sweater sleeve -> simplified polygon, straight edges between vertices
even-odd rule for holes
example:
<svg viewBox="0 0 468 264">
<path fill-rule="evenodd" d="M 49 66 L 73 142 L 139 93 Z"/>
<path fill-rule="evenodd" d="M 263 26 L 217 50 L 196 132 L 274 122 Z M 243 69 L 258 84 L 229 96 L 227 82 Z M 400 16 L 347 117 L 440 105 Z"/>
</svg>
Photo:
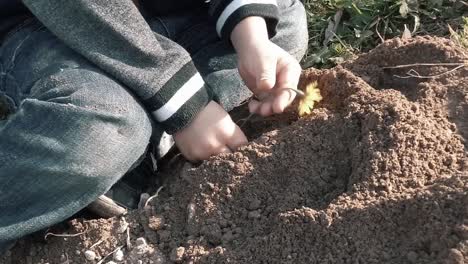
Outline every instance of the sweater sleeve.
<svg viewBox="0 0 468 264">
<path fill-rule="evenodd" d="M 61 40 L 133 91 L 156 121 L 162 125 L 167 133 L 172 134 L 187 126 L 193 119 L 208 103 L 210 99 L 207 87 L 194 65 L 189 54 L 180 46 L 168 39 L 153 32 L 131 0 L 23 0 L 24 3 L 41 22 Z"/>
<path fill-rule="evenodd" d="M 219 36 L 223 39 L 230 41 L 230 35 L 236 25 L 245 18 L 251 16 L 259 16 L 264 18 L 266 22 L 270 38 L 276 34 L 276 29 L 279 19 L 279 12 L 277 0 L 210 0 L 209 13 L 216 22 L 216 30 Z"/>
</svg>

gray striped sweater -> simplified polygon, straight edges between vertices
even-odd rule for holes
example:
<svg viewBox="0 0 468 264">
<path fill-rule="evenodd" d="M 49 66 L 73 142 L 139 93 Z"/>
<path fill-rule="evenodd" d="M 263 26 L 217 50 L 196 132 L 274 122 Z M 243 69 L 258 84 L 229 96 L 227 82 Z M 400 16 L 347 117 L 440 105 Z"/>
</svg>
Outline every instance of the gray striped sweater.
<svg viewBox="0 0 468 264">
<path fill-rule="evenodd" d="M 131 0 L 23 0 L 24 5 L 51 31 L 69 46 L 128 87 L 138 96 L 155 120 L 161 124 L 167 133 L 172 134 L 187 126 L 211 99 L 208 92 L 208 88 L 192 62 L 189 54 L 181 47 L 165 37 L 153 33 Z M 207 13 L 212 19 L 220 38 L 229 41 L 230 35 L 236 24 L 248 16 L 261 16 L 266 19 L 270 35 L 274 36 L 278 17 L 277 0 L 172 0 L 141 0 L 143 6 L 159 14 L 168 13 L 181 7 L 200 5 L 206 6 Z"/>
</svg>

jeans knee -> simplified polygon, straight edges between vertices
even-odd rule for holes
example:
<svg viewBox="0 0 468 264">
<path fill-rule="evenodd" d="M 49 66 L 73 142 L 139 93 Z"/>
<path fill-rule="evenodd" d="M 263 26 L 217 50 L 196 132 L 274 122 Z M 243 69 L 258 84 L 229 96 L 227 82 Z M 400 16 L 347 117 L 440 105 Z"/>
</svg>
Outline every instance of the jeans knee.
<svg viewBox="0 0 468 264">
<path fill-rule="evenodd" d="M 285 0 L 281 1 L 277 1 L 279 5 L 280 19 L 278 26 L 278 34 L 272 39 L 275 43 L 287 51 L 297 59 L 300 60 L 305 54 L 307 50 L 308 42 L 307 18 L 305 8 L 301 1 L 297 0 Z"/>
<path fill-rule="evenodd" d="M 54 119 L 55 125 L 51 125 L 47 132 L 57 139 L 65 148 L 70 150 L 66 156 L 60 159 L 66 160 L 76 169 L 75 174 L 96 183 L 98 189 L 107 188 L 125 174 L 145 152 L 150 140 L 152 132 L 152 125 L 148 114 L 136 98 L 122 85 L 104 74 L 92 68 L 78 68 L 63 70 L 51 77 L 41 79 L 32 89 L 31 98 L 24 101 L 21 107 L 32 115 L 45 115 Z"/>
</svg>

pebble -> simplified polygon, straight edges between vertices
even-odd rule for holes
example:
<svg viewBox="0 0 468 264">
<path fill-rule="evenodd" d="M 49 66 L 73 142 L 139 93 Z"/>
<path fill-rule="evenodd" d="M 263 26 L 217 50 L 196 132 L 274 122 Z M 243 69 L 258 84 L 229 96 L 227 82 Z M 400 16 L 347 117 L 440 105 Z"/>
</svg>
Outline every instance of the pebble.
<svg viewBox="0 0 468 264">
<path fill-rule="evenodd" d="M 117 264 L 117 263 L 111 260 L 112 261 L 108 261 L 107 264 Z"/>
<path fill-rule="evenodd" d="M 90 260 L 90 261 L 95 259 L 96 257 L 96 253 L 90 250 L 86 250 L 84 253 L 85 258 L 88 260 Z"/>
<path fill-rule="evenodd" d="M 121 249 L 117 250 L 115 253 L 114 251 L 113 258 L 114 260 L 118 262 L 123 261 L 124 257 L 124 254 L 122 250 Z"/>
<path fill-rule="evenodd" d="M 446 260 L 446 263 L 455 264 L 463 264 L 464 262 L 464 258 L 463 254 L 457 249 L 453 248 L 449 250 L 449 252 L 448 256 Z"/>
<path fill-rule="evenodd" d="M 136 239 L 135 242 L 137 246 L 146 246 L 147 244 L 146 240 L 144 239 L 146 238 L 140 237 Z"/>
<path fill-rule="evenodd" d="M 173 262 L 180 263 L 184 260 L 183 259 L 185 252 L 185 248 L 183 247 L 178 247 L 173 249 L 170 255 L 170 260 Z"/>
</svg>

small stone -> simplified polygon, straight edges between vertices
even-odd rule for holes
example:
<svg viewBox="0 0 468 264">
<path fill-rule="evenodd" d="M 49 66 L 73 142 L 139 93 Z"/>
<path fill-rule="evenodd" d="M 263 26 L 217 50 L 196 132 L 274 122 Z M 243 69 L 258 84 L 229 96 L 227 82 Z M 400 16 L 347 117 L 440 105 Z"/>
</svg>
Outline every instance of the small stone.
<svg viewBox="0 0 468 264">
<path fill-rule="evenodd" d="M 61 254 L 60 259 L 60 260 L 62 263 L 67 261 L 68 260 L 68 256 L 64 255 L 66 254 Z"/>
<path fill-rule="evenodd" d="M 455 227 L 454 231 L 456 235 L 462 239 L 468 240 L 468 225 L 461 225 L 456 227 Z"/>
<path fill-rule="evenodd" d="M 164 224 L 164 218 L 161 216 L 152 216 L 149 218 L 149 222 L 148 224 L 149 228 L 155 231 L 157 231 L 163 228 Z"/>
<path fill-rule="evenodd" d="M 146 246 L 147 244 L 146 240 L 144 239 L 146 238 L 140 237 L 136 239 L 135 242 L 136 246 Z"/>
<path fill-rule="evenodd" d="M 185 248 L 183 247 L 177 247 L 179 248 L 174 248 L 171 252 L 170 256 L 170 260 L 177 263 L 181 263 L 183 260 L 185 252 Z"/>
<path fill-rule="evenodd" d="M 447 264 L 463 264 L 464 262 L 464 257 L 462 253 L 458 250 L 454 248 L 453 248 L 449 250 L 449 253 L 447 258 L 446 261 Z"/>
<path fill-rule="evenodd" d="M 323 211 L 319 213 L 319 220 L 321 224 L 327 227 L 329 227 L 331 224 L 331 220 L 328 215 L 324 212 Z"/>
<path fill-rule="evenodd" d="M 124 254 L 122 250 L 121 249 L 117 250 L 115 253 L 114 251 L 113 258 L 114 260 L 118 262 L 123 261 L 124 257 Z"/>
<path fill-rule="evenodd" d="M 219 246 L 218 246 L 214 248 L 214 253 L 221 255 L 224 254 L 224 250 L 225 251 L 223 247 Z"/>
<path fill-rule="evenodd" d="M 76 250 L 75 253 L 75 255 L 79 256 L 80 254 L 81 256 L 81 252 L 78 250 Z"/>
<path fill-rule="evenodd" d="M 136 247 L 134 252 L 138 255 L 144 255 L 149 251 L 149 247 L 145 245 L 141 245 Z"/>
<path fill-rule="evenodd" d="M 255 219 L 257 219 L 261 217 L 261 215 L 259 211 L 257 209 L 256 211 L 252 211 L 248 213 L 248 218 Z"/>
<path fill-rule="evenodd" d="M 107 264 L 117 264 L 117 263 L 111 260 L 112 261 L 108 261 Z"/>
<path fill-rule="evenodd" d="M 212 190 L 215 190 L 215 186 L 216 187 L 213 183 L 209 182 L 207 182 L 208 187 Z"/>
<path fill-rule="evenodd" d="M 406 256 L 409 262 L 412 263 L 416 263 L 418 259 L 418 254 L 416 252 L 412 251 L 408 252 Z"/>
<path fill-rule="evenodd" d="M 84 253 L 85 258 L 90 261 L 93 260 L 97 259 L 96 258 L 96 253 L 90 250 L 86 250 Z"/>
</svg>

